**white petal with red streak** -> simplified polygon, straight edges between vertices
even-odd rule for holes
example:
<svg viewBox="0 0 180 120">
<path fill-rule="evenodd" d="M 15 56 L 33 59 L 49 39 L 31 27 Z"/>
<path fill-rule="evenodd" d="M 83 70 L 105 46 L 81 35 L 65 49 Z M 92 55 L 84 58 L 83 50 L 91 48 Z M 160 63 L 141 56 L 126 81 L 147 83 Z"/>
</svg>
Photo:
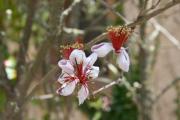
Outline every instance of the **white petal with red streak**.
<svg viewBox="0 0 180 120">
<path fill-rule="evenodd" d="M 98 57 L 104 57 L 112 50 L 113 50 L 112 44 L 107 42 L 102 42 L 102 43 L 92 46 L 91 49 L 92 52 L 97 53 Z"/>
<path fill-rule="evenodd" d="M 77 63 L 78 64 L 84 63 L 86 59 L 86 55 L 85 55 L 84 51 L 76 49 L 71 52 L 73 53 L 71 53 L 69 58 L 72 63 L 75 64 Z"/>
<path fill-rule="evenodd" d="M 66 73 L 71 74 L 73 74 L 74 70 L 74 68 L 69 60 L 67 60 L 63 59 L 59 61 L 58 64 L 59 66 L 62 70 L 63 71 Z"/>
<path fill-rule="evenodd" d="M 89 91 L 87 87 L 83 85 L 82 86 L 80 90 L 79 89 L 78 95 L 79 105 L 83 103 L 84 103 L 85 99 L 86 100 L 89 95 Z"/>
<path fill-rule="evenodd" d="M 129 56 L 125 49 L 122 47 L 121 50 L 122 51 L 118 54 L 117 63 L 122 70 L 126 72 L 130 71 L 129 70 L 130 63 Z"/>
<path fill-rule="evenodd" d="M 61 95 L 66 96 L 71 95 L 74 90 L 77 83 L 77 82 L 75 79 L 74 81 L 66 83 L 63 84 L 62 87 L 57 90 L 57 93 Z"/>
<path fill-rule="evenodd" d="M 62 84 L 69 78 L 67 77 L 74 77 L 74 74 L 68 74 L 63 71 L 62 72 L 60 76 L 59 76 L 58 81 L 61 85 Z"/>
</svg>

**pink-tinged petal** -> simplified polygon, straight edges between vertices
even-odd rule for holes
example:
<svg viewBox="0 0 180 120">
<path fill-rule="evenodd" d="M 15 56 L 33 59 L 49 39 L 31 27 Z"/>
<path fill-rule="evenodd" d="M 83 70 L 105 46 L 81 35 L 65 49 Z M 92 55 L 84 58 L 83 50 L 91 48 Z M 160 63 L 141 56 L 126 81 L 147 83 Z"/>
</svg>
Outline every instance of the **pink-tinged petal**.
<svg viewBox="0 0 180 120">
<path fill-rule="evenodd" d="M 97 54 L 96 53 L 92 53 L 89 57 L 87 57 L 85 64 L 85 66 L 89 65 L 87 66 L 94 66 L 92 65 L 96 62 L 97 58 Z"/>
<path fill-rule="evenodd" d="M 63 71 L 66 73 L 71 74 L 73 74 L 74 70 L 74 69 L 72 65 L 69 60 L 62 59 L 62 61 L 61 59 L 58 63 L 59 66 L 62 70 Z"/>
<path fill-rule="evenodd" d="M 88 78 L 94 79 L 98 77 L 99 73 L 99 67 L 95 66 L 92 66 L 90 70 L 89 69 Z"/>
<path fill-rule="evenodd" d="M 68 95 L 72 94 L 72 93 L 74 90 L 77 83 L 77 82 L 75 79 L 74 81 L 66 83 L 65 83 L 61 86 L 62 87 L 58 89 L 57 92 L 59 94 L 64 96 L 68 96 Z"/>
<path fill-rule="evenodd" d="M 78 64 L 84 63 L 86 58 L 86 56 L 84 52 L 84 51 L 76 49 L 74 50 L 73 50 L 69 58 L 72 63 L 75 64 L 77 63 Z"/>
<path fill-rule="evenodd" d="M 87 98 L 89 96 L 89 92 L 88 88 L 84 85 L 83 84 L 80 90 L 79 89 L 78 95 L 79 105 L 83 103 Z"/>
<path fill-rule="evenodd" d="M 66 78 L 64 78 L 68 76 L 68 74 L 62 73 L 59 77 L 57 81 L 61 84 L 63 84 L 65 82 Z"/>
<path fill-rule="evenodd" d="M 62 71 L 61 75 L 59 76 L 58 81 L 61 85 L 62 84 L 67 81 L 68 78 L 73 77 L 74 77 L 74 74 L 67 74 L 66 72 Z"/>
<path fill-rule="evenodd" d="M 97 53 L 98 57 L 104 57 L 112 50 L 113 50 L 112 44 L 107 42 L 103 42 L 103 43 L 98 44 L 91 47 L 91 51 L 95 53 Z"/>
<path fill-rule="evenodd" d="M 130 71 L 129 70 L 130 63 L 129 56 L 125 49 L 123 48 L 121 48 L 121 50 L 119 54 L 118 53 L 117 63 L 122 70 L 126 72 Z"/>
</svg>

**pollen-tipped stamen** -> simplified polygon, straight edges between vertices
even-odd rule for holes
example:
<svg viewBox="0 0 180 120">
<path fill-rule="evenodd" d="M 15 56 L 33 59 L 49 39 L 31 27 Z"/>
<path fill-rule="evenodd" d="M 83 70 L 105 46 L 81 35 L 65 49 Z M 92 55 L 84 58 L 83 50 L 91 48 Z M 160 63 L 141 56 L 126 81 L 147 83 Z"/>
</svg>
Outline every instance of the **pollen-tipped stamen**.
<svg viewBox="0 0 180 120">
<path fill-rule="evenodd" d="M 74 49 L 83 49 L 84 47 L 84 45 L 78 41 L 77 40 L 74 44 L 66 45 L 61 45 L 60 48 L 61 49 L 60 52 L 63 56 L 65 59 L 69 59 L 69 57 L 71 53 Z"/>
<path fill-rule="evenodd" d="M 107 28 L 108 36 L 112 43 L 113 47 L 114 48 L 116 53 L 119 53 L 120 51 L 120 49 L 127 40 L 129 36 L 132 32 L 133 30 L 130 28 L 126 26 L 119 26 L 115 27 L 111 26 Z"/>
</svg>

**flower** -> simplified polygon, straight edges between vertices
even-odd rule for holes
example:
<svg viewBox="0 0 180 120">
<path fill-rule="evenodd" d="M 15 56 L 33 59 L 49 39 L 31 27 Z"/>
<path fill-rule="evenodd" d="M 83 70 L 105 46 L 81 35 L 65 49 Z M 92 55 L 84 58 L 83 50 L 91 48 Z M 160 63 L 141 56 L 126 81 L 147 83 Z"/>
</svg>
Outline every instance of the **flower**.
<svg viewBox="0 0 180 120">
<path fill-rule="evenodd" d="M 132 31 L 132 29 L 125 26 L 112 27 L 112 26 L 107 28 L 108 36 L 108 37 L 111 42 L 112 43 L 107 42 L 103 42 L 99 44 L 92 46 L 91 51 L 95 53 L 97 53 L 98 57 L 105 57 L 110 51 L 114 50 L 117 55 L 117 63 L 122 70 L 126 72 L 127 72 L 129 71 L 129 67 L 130 63 L 129 56 L 124 47 L 122 47 L 125 42 L 127 41 L 129 36 Z"/>
<path fill-rule="evenodd" d="M 89 95 L 88 84 L 89 81 L 98 77 L 99 71 L 99 67 L 92 65 L 96 62 L 97 58 L 97 54 L 95 53 L 93 53 L 88 57 L 87 58 L 83 50 L 74 49 L 71 53 L 69 57 L 69 60 L 65 59 L 60 60 L 58 63 L 59 67 L 62 69 L 62 73 L 59 78 L 58 81 L 58 82 L 63 85 L 57 90 L 57 93 L 61 95 L 66 96 L 70 95 L 74 91 L 77 84 L 81 86 L 80 91 L 79 89 L 78 94 L 79 104 L 82 104 Z"/>
</svg>

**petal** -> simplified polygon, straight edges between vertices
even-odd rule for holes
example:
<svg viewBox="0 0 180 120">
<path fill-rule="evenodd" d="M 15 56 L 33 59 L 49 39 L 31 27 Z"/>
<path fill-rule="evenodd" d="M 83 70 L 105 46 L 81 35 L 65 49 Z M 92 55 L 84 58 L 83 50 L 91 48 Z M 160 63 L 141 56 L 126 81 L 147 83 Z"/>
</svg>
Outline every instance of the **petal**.
<svg viewBox="0 0 180 120">
<path fill-rule="evenodd" d="M 118 54 L 117 63 L 122 70 L 126 72 L 130 71 L 129 70 L 129 67 L 130 63 L 129 56 L 125 49 L 123 48 L 121 48 L 121 52 Z"/>
<path fill-rule="evenodd" d="M 74 50 L 73 50 L 69 58 L 72 63 L 75 64 L 77 63 L 78 64 L 84 63 L 86 58 L 84 51 L 76 49 Z"/>
<path fill-rule="evenodd" d="M 64 78 L 68 76 L 68 74 L 62 73 L 59 77 L 57 81 L 61 84 L 63 84 L 65 82 L 66 78 Z"/>
<path fill-rule="evenodd" d="M 97 54 L 96 53 L 92 53 L 89 57 L 87 57 L 85 65 L 85 66 L 89 65 L 87 66 L 94 66 L 92 65 L 96 62 L 97 58 Z"/>
<path fill-rule="evenodd" d="M 92 66 L 91 69 L 90 68 L 88 75 L 89 73 L 88 77 L 92 79 L 94 79 L 98 77 L 99 73 L 99 67 L 95 66 Z"/>
<path fill-rule="evenodd" d="M 66 73 L 71 74 L 74 72 L 74 69 L 72 65 L 69 60 L 67 60 L 63 59 L 59 61 L 58 64 L 61 69 Z"/>
<path fill-rule="evenodd" d="M 59 76 L 58 81 L 61 85 L 62 84 L 66 81 L 68 77 L 74 77 L 74 74 L 67 74 L 66 72 L 62 71 L 61 75 Z"/>
<path fill-rule="evenodd" d="M 87 87 L 84 85 L 83 84 L 80 90 L 79 89 L 78 95 L 79 105 L 83 103 L 88 96 L 89 95 L 89 91 Z"/>
<path fill-rule="evenodd" d="M 61 88 L 60 87 L 57 91 L 57 93 L 64 96 L 68 96 L 68 95 L 72 94 L 72 93 L 74 90 L 77 83 L 77 81 L 75 80 L 73 81 L 68 83 L 64 83 Z"/>
<path fill-rule="evenodd" d="M 112 50 L 113 50 L 112 44 L 107 42 L 103 42 L 103 43 L 98 44 L 91 47 L 91 51 L 97 53 L 98 57 L 104 57 Z"/>
</svg>

